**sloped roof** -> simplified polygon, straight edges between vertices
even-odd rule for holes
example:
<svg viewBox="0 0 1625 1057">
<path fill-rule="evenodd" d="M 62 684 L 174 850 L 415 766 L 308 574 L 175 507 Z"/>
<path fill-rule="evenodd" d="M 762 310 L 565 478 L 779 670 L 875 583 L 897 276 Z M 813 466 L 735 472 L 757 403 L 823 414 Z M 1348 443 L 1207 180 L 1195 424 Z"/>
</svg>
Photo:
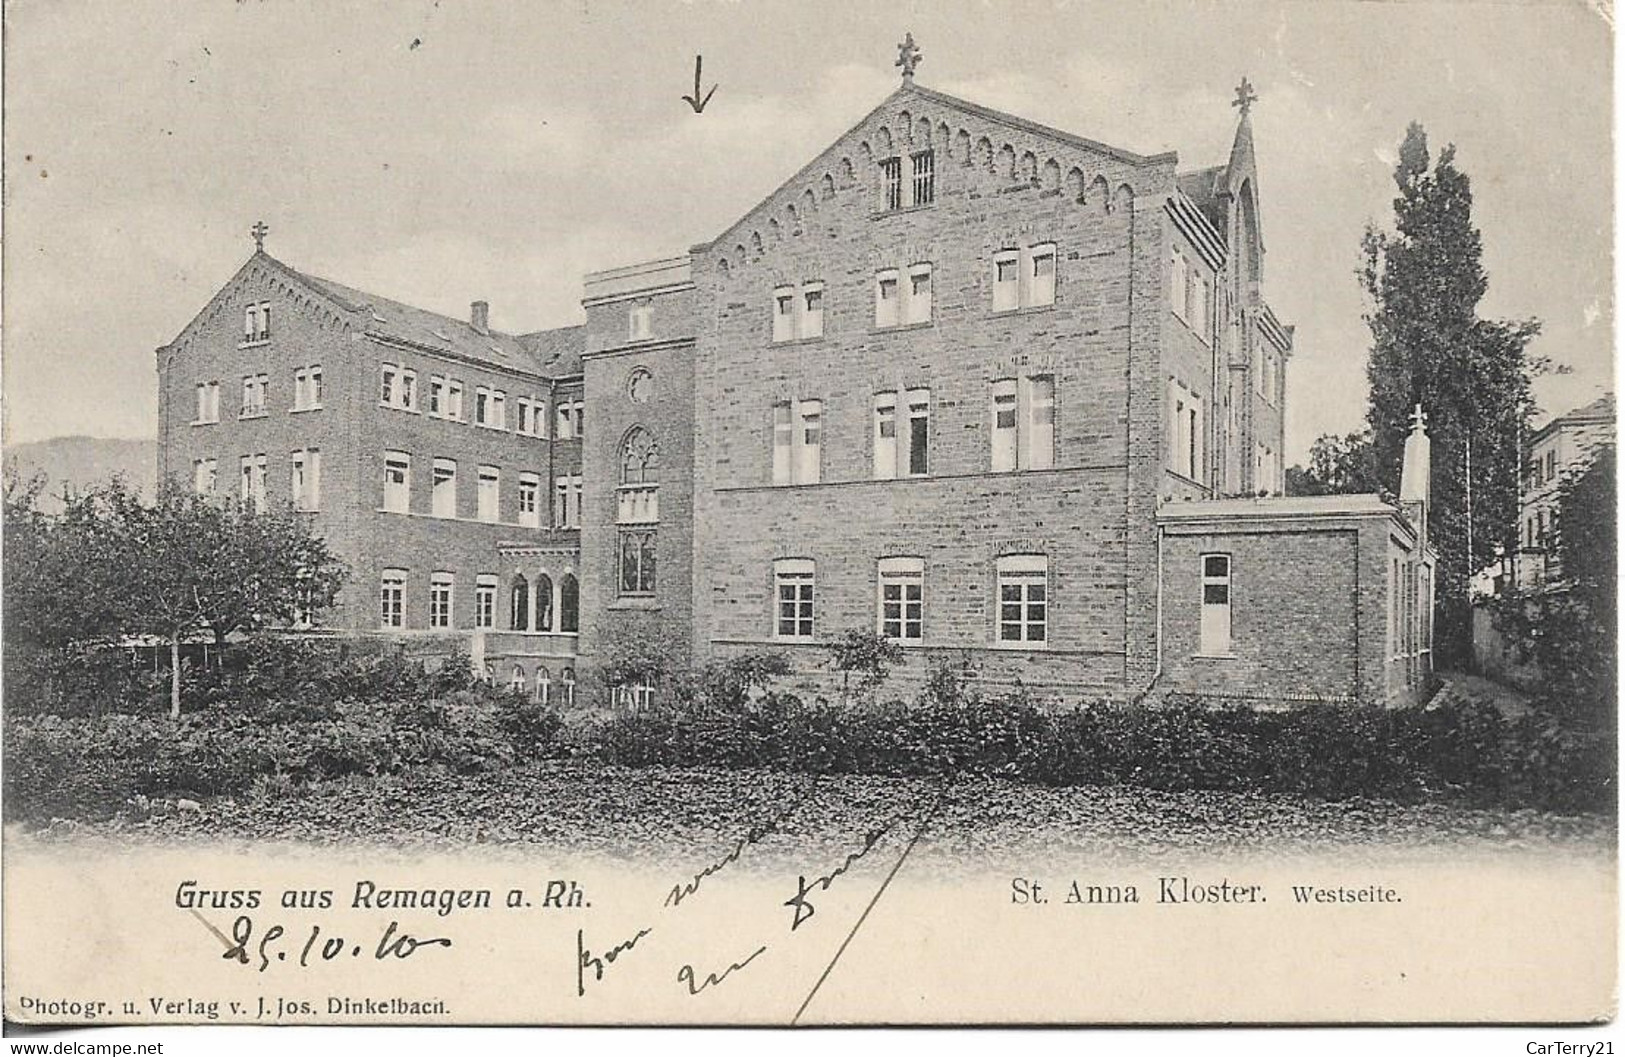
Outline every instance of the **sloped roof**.
<svg viewBox="0 0 1625 1057">
<path fill-rule="evenodd" d="M 581 356 L 585 346 L 585 325 L 574 325 L 529 333 L 517 336 L 520 342 L 538 362 L 542 372 L 551 377 L 566 377 L 582 373 Z"/>
<path fill-rule="evenodd" d="M 1179 189 L 1193 203 L 1219 234 L 1221 241 L 1227 238 L 1223 204 L 1218 199 L 1224 184 L 1227 166 L 1221 165 L 1177 174 L 1176 179 Z"/>
<path fill-rule="evenodd" d="M 468 321 L 433 312 L 299 271 L 277 260 L 278 265 L 319 293 L 352 312 L 370 314 L 370 319 L 363 320 L 363 328 L 370 333 L 432 349 L 441 349 L 459 357 L 531 374 L 548 374 L 534 354 L 518 337 L 492 330 L 482 334 Z"/>
<path fill-rule="evenodd" d="M 1614 422 L 1616 418 L 1615 396 L 1612 392 L 1608 392 L 1587 404 L 1554 417 L 1534 433 L 1533 441 L 1538 442 L 1566 426 L 1600 422 Z"/>
</svg>

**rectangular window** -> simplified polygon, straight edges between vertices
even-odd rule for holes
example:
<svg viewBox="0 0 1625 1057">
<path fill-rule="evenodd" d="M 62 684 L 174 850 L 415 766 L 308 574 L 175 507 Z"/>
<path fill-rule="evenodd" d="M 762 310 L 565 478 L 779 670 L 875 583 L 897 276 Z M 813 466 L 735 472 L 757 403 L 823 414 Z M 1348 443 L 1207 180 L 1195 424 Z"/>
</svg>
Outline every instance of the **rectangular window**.
<svg viewBox="0 0 1625 1057">
<path fill-rule="evenodd" d="M 428 395 L 428 413 L 433 417 L 443 418 L 447 416 L 448 409 L 446 389 L 447 383 L 443 376 L 433 375 L 430 379 Z"/>
<path fill-rule="evenodd" d="M 620 595 L 652 595 L 655 590 L 656 556 L 656 529 L 622 529 L 619 534 L 619 569 L 618 586 Z"/>
<path fill-rule="evenodd" d="M 381 578 L 380 603 L 380 625 L 385 628 L 400 628 L 404 626 L 404 618 L 403 603 L 406 572 L 400 569 L 384 569 Z"/>
<path fill-rule="evenodd" d="M 413 411 L 418 410 L 417 391 L 417 379 L 415 371 L 408 369 L 402 369 L 399 378 L 399 407 L 404 410 Z"/>
<path fill-rule="evenodd" d="M 992 393 L 992 469 L 996 472 L 1015 471 L 1018 464 L 1018 396 L 1016 379 L 1007 379 L 994 382 Z"/>
<path fill-rule="evenodd" d="M 557 405 L 556 410 L 557 421 L 555 431 L 555 437 L 560 440 L 572 439 L 574 435 L 569 407 L 567 403 L 562 402 Z"/>
<path fill-rule="evenodd" d="M 394 406 L 398 397 L 398 369 L 392 364 L 382 364 L 380 375 L 380 404 L 386 406 Z"/>
<path fill-rule="evenodd" d="M 776 289 L 774 293 L 774 306 L 772 326 L 772 341 L 779 342 L 793 340 L 795 336 L 795 325 L 796 294 L 792 287 L 784 286 Z"/>
<path fill-rule="evenodd" d="M 447 385 L 447 408 L 446 417 L 452 420 L 461 421 L 463 417 L 463 398 L 464 388 L 462 382 L 450 378 Z"/>
<path fill-rule="evenodd" d="M 1018 250 L 1003 250 L 996 254 L 994 260 L 993 308 L 995 312 L 1015 309 L 1020 306 L 1020 255 Z"/>
<path fill-rule="evenodd" d="M 493 466 L 480 466 L 478 470 L 477 517 L 480 521 L 493 523 L 498 521 L 500 516 L 500 470 Z"/>
<path fill-rule="evenodd" d="M 318 511 L 320 502 L 320 450 L 312 448 L 295 451 L 291 454 L 291 498 L 295 508 L 304 511 Z"/>
<path fill-rule="evenodd" d="M 475 389 L 475 424 L 483 426 L 490 424 L 492 411 L 490 389 L 480 386 Z"/>
<path fill-rule="evenodd" d="M 1023 467 L 1036 470 L 1049 469 L 1054 466 L 1055 430 L 1055 395 L 1053 376 L 1034 376 L 1026 380 L 1029 428 L 1023 444 Z"/>
<path fill-rule="evenodd" d="M 878 631 L 884 637 L 895 642 L 921 642 L 923 635 L 923 558 L 885 558 L 878 563 Z"/>
<path fill-rule="evenodd" d="M 242 386 L 242 396 L 241 417 L 255 417 L 265 414 L 266 397 L 268 388 L 268 376 L 264 374 L 244 376 Z"/>
<path fill-rule="evenodd" d="M 217 460 L 213 458 L 201 458 L 194 460 L 194 492 L 200 495 L 214 495 L 216 490 L 218 479 L 218 467 Z"/>
<path fill-rule="evenodd" d="M 1209 308 L 1209 279 L 1199 272 L 1191 277 L 1189 288 L 1191 304 L 1188 320 L 1200 340 L 1206 344 L 1211 342 Z"/>
<path fill-rule="evenodd" d="M 1187 303 L 1188 265 L 1183 255 L 1176 251 L 1170 257 L 1170 303 L 1174 315 L 1183 321 L 1187 321 Z"/>
<path fill-rule="evenodd" d="M 535 528 L 540 526 L 540 511 L 539 504 L 540 480 L 538 474 L 523 472 L 519 475 L 517 496 L 519 524 L 525 527 Z"/>
<path fill-rule="evenodd" d="M 295 378 L 293 410 L 300 411 L 319 409 L 322 405 L 322 368 L 317 365 L 296 370 Z"/>
<path fill-rule="evenodd" d="M 897 400 L 895 391 L 875 394 L 874 411 L 873 465 L 873 476 L 877 479 L 889 479 L 897 477 Z"/>
<path fill-rule="evenodd" d="M 402 452 L 385 452 L 383 510 L 394 513 L 407 513 L 409 509 L 410 483 L 410 455 Z"/>
<path fill-rule="evenodd" d="M 652 305 L 646 304 L 639 304 L 630 308 L 628 318 L 628 327 L 629 341 L 647 340 L 652 337 Z"/>
<path fill-rule="evenodd" d="M 1201 565 L 1201 597 L 1199 654 L 1211 656 L 1223 656 L 1231 653 L 1231 560 L 1228 554 L 1205 554 L 1200 557 Z"/>
<path fill-rule="evenodd" d="M 1012 555 L 999 558 L 996 565 L 998 600 L 998 642 L 1005 643 L 1043 644 L 1047 642 L 1047 558 L 1042 555 Z"/>
<path fill-rule="evenodd" d="M 430 575 L 430 610 L 429 623 L 431 628 L 449 628 L 453 626 L 454 584 L 454 575 L 448 572 L 436 572 Z"/>
<path fill-rule="evenodd" d="M 491 575 L 481 575 L 477 578 L 475 593 L 475 626 L 479 628 L 494 628 L 494 618 L 498 585 L 497 578 Z"/>
<path fill-rule="evenodd" d="M 902 208 L 903 200 L 901 159 L 897 156 L 880 160 L 880 165 L 885 198 L 885 209 L 889 211 Z"/>
<path fill-rule="evenodd" d="M 794 430 L 792 419 L 792 407 L 790 401 L 780 401 L 773 404 L 773 430 L 772 463 L 773 483 L 777 485 L 786 485 L 792 483 L 792 455 Z"/>
<path fill-rule="evenodd" d="M 1205 422 L 1202 399 L 1191 392 L 1176 380 L 1170 379 L 1168 385 L 1168 422 L 1167 465 L 1170 470 L 1193 481 L 1204 482 L 1205 445 L 1204 440 Z M 1259 465 L 1260 476 L 1267 474 L 1267 467 L 1261 458 Z"/>
<path fill-rule="evenodd" d="M 435 458 L 432 466 L 431 509 L 433 516 L 441 518 L 455 518 L 457 514 L 457 464 L 455 460 L 444 458 Z"/>
<path fill-rule="evenodd" d="M 875 325 L 880 328 L 896 326 L 901 321 L 900 300 L 899 273 L 894 269 L 879 272 L 876 277 L 876 292 Z"/>
<path fill-rule="evenodd" d="M 778 639 L 810 640 L 814 632 L 814 564 L 811 560 L 797 559 L 782 559 L 774 562 L 774 573 L 776 604 L 775 633 Z"/>
<path fill-rule="evenodd" d="M 919 324 L 929 322 L 932 317 L 932 266 L 928 263 L 918 263 L 909 268 L 909 283 L 904 320 L 910 324 Z"/>
<path fill-rule="evenodd" d="M 268 301 L 247 306 L 245 311 L 244 342 L 249 343 L 261 342 L 269 339 L 271 332 L 271 305 Z"/>
<path fill-rule="evenodd" d="M 910 476 L 922 476 L 928 473 L 929 428 L 930 420 L 930 391 L 926 389 L 914 389 L 907 392 L 908 428 L 908 466 L 907 471 Z"/>
<path fill-rule="evenodd" d="M 917 206 L 930 205 L 934 200 L 934 152 L 929 149 L 912 154 L 912 205 Z"/>
<path fill-rule="evenodd" d="M 823 282 L 810 282 L 802 285 L 802 297 L 803 313 L 801 321 L 800 335 L 804 338 L 817 338 L 822 336 L 824 331 L 823 301 L 824 291 Z"/>
<path fill-rule="evenodd" d="M 1028 304 L 1034 306 L 1053 305 L 1055 298 L 1056 252 L 1054 244 L 1041 244 L 1030 248 L 1029 291 Z"/>
<path fill-rule="evenodd" d="M 215 423 L 219 421 L 219 382 L 208 382 L 196 384 L 196 404 L 194 424 Z"/>
<path fill-rule="evenodd" d="M 565 475 L 555 478 L 555 492 L 556 500 L 555 523 L 558 528 L 578 528 L 580 523 L 582 500 L 582 479 L 580 475 Z"/>
<path fill-rule="evenodd" d="M 821 478 L 822 402 L 817 400 L 803 400 L 798 405 L 799 426 L 796 435 L 797 444 L 796 459 L 796 482 L 801 484 L 818 483 Z"/>
</svg>

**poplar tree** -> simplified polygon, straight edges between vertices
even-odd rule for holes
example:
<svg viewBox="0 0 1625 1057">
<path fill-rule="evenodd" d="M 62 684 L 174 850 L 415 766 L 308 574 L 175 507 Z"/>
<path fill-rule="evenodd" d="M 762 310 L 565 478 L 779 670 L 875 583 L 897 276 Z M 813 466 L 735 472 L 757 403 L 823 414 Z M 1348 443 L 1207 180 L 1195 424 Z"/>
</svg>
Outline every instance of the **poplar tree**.
<svg viewBox="0 0 1625 1057">
<path fill-rule="evenodd" d="M 1383 485 L 1397 493 L 1404 444 L 1413 407 L 1423 406 L 1432 443 L 1430 538 L 1438 554 L 1435 654 L 1440 665 L 1465 667 L 1471 658 L 1471 607 L 1467 588 L 1473 573 L 1493 563 L 1499 554 L 1516 546 L 1520 461 L 1534 409 L 1530 381 L 1549 366 L 1545 358 L 1530 355 L 1528 345 L 1540 330 L 1538 320 L 1501 321 L 1480 319 L 1477 307 L 1487 288 L 1480 233 L 1473 223 L 1470 178 L 1456 166 L 1455 145 L 1448 146 L 1432 161 L 1424 128 L 1414 121 L 1408 128 L 1395 169 L 1394 225 L 1391 232 L 1367 226 L 1360 277 L 1369 300 L 1366 318 L 1373 340 L 1367 371 L 1370 388 L 1368 423 L 1376 470 Z"/>
</svg>

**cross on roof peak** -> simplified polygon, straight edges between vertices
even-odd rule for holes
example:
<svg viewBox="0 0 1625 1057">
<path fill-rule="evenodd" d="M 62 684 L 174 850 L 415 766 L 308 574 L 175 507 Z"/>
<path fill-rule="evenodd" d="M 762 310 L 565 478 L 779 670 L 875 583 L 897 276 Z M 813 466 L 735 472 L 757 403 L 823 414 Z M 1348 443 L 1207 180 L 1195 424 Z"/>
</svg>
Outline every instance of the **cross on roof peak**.
<svg viewBox="0 0 1625 1057">
<path fill-rule="evenodd" d="M 902 75 L 905 83 L 911 83 L 914 75 L 914 71 L 919 62 L 923 60 L 923 54 L 915 43 L 912 33 L 905 33 L 905 41 L 898 45 L 899 56 L 894 65 L 902 69 Z"/>
<path fill-rule="evenodd" d="M 1421 403 L 1417 403 L 1412 411 L 1410 423 L 1413 432 L 1419 430 L 1425 429 L 1426 423 L 1426 416 L 1423 410 Z"/>
<path fill-rule="evenodd" d="M 1252 106 L 1259 98 L 1248 78 L 1244 76 L 1235 90 L 1236 96 L 1231 105 L 1239 108 L 1243 117 L 1248 115 Z"/>
<path fill-rule="evenodd" d="M 262 252 L 265 238 L 270 229 L 263 221 L 256 221 L 250 230 L 251 235 L 254 239 L 257 252 Z"/>
</svg>

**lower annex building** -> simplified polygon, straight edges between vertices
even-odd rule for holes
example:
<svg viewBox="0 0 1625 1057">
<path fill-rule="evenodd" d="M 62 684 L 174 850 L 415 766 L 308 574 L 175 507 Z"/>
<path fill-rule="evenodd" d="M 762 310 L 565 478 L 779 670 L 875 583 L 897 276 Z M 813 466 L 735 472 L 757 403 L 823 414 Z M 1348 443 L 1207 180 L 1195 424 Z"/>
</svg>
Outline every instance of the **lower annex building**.
<svg viewBox="0 0 1625 1057">
<path fill-rule="evenodd" d="M 524 334 L 496 332 L 484 301 L 456 320 L 303 273 L 265 253 L 259 224 L 255 253 L 158 357 L 161 476 L 251 504 L 287 501 L 307 511 L 352 575 L 326 625 L 337 633 L 398 636 L 425 648 L 464 647 L 496 678 L 558 704 L 647 701 L 660 687 L 605 687 L 594 675 L 621 641 L 660 639 L 680 667 L 767 646 L 785 650 L 803 681 L 827 680 L 826 643 L 849 628 L 871 629 L 905 647 L 897 691 L 923 679 L 931 662 L 962 664 L 990 688 L 1021 683 L 1044 700 L 1133 699 L 1179 690 L 1267 703 L 1309 699 L 1399 703 L 1417 700 L 1431 680 L 1432 554 L 1426 539 L 1427 438 L 1418 414 L 1399 508 L 1373 497 L 1282 497 L 1283 417 L 1293 338 L 1263 297 L 1264 250 L 1247 81 L 1237 90 L 1238 126 L 1225 164 L 1186 171 L 1175 153 L 1137 155 L 918 86 L 913 39 L 900 46 L 901 87 L 726 231 L 679 256 L 587 275 L 582 325 Z"/>
</svg>

